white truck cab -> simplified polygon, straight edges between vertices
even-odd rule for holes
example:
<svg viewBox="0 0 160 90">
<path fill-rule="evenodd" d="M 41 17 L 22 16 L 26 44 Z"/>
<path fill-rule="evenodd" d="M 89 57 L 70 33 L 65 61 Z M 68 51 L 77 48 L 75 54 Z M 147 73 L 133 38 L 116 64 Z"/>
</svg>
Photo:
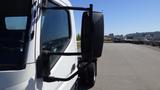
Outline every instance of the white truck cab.
<svg viewBox="0 0 160 90">
<path fill-rule="evenodd" d="M 97 58 L 101 56 L 103 44 L 103 38 L 104 28 L 103 17 L 102 13 L 98 12 L 93 12 L 92 4 L 91 6 L 86 8 L 80 7 L 72 7 L 70 1 L 66 0 L 2 0 L 0 3 L 0 90 L 78 90 L 82 84 L 82 86 L 87 89 L 93 87 L 95 81 L 97 64 L 96 66 Z M 73 10 L 84 11 L 82 19 L 81 45 L 81 52 L 77 51 L 76 33 L 75 26 Z"/>
</svg>

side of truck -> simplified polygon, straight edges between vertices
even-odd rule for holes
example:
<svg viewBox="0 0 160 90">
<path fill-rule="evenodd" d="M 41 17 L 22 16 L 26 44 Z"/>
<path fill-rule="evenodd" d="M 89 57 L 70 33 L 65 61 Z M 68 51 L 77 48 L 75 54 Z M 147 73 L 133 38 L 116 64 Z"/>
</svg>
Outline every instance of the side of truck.
<svg viewBox="0 0 160 90">
<path fill-rule="evenodd" d="M 103 44 L 104 25 L 103 20 L 103 16 L 101 12 L 97 12 L 93 11 L 93 6 L 91 5 L 85 8 L 83 7 L 72 7 L 70 2 L 67 0 L 4 0 L 0 2 L 0 90 L 78 90 L 78 85 L 82 84 L 81 85 L 87 89 L 93 87 L 95 82 L 97 65 L 97 58 L 101 56 Z M 76 33 L 74 17 L 73 10 L 83 11 L 82 23 L 81 40 L 81 52 L 77 51 Z"/>
</svg>

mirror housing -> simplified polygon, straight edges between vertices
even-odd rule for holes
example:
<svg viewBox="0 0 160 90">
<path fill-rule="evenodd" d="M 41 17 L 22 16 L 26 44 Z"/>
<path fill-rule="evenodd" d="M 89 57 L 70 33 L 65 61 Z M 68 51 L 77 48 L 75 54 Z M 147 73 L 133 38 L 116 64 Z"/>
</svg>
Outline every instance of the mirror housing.
<svg viewBox="0 0 160 90">
<path fill-rule="evenodd" d="M 81 44 L 82 58 L 84 58 L 88 59 L 89 57 L 96 58 L 100 57 L 102 53 L 103 46 L 104 36 L 104 21 L 103 14 L 100 12 L 93 12 L 92 11 L 91 16 L 89 12 L 84 12 L 82 18 L 82 23 L 81 38 Z"/>
</svg>

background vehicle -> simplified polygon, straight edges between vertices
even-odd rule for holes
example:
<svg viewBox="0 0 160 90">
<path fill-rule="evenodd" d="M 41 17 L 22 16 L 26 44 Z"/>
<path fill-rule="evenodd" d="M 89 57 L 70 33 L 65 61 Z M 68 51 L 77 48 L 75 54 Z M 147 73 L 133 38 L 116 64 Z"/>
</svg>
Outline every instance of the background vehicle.
<svg viewBox="0 0 160 90">
<path fill-rule="evenodd" d="M 7 0 L 0 1 L 0 49 L 0 89 L 15 90 L 58 90 L 56 89 L 63 90 L 77 89 L 78 82 L 83 83 L 86 89 L 93 87 L 95 81 L 96 71 L 97 66 L 96 65 L 97 58 L 101 56 L 103 44 L 104 25 L 103 21 L 103 17 L 102 13 L 98 12 L 93 12 L 93 7 L 91 4 L 89 8 L 75 7 L 71 7 L 70 1 L 64 0 L 14 0 L 12 1 Z M 82 31 L 81 52 L 77 52 L 76 38 L 75 25 L 74 19 L 73 10 L 81 10 L 85 11 L 82 18 Z M 77 56 L 80 56 L 79 61 Z"/>
</svg>

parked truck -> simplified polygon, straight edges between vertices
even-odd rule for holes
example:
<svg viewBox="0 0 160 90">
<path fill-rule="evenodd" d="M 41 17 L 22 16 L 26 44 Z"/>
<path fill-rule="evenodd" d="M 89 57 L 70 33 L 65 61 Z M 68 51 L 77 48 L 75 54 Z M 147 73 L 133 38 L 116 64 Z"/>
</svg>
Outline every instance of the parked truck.
<svg viewBox="0 0 160 90">
<path fill-rule="evenodd" d="M 86 7 L 72 7 L 70 1 L 66 0 L 1 0 L 0 3 L 0 90 L 78 90 L 81 84 L 86 90 L 94 86 L 95 80 L 97 73 L 97 59 L 101 56 L 102 52 L 103 45 L 104 27 L 103 14 L 100 12 L 93 11 L 93 6 L 92 4 Z M 83 12 L 82 18 L 81 41 L 81 52 L 77 52 L 76 33 L 74 16 L 73 11 L 75 10 Z"/>
</svg>

